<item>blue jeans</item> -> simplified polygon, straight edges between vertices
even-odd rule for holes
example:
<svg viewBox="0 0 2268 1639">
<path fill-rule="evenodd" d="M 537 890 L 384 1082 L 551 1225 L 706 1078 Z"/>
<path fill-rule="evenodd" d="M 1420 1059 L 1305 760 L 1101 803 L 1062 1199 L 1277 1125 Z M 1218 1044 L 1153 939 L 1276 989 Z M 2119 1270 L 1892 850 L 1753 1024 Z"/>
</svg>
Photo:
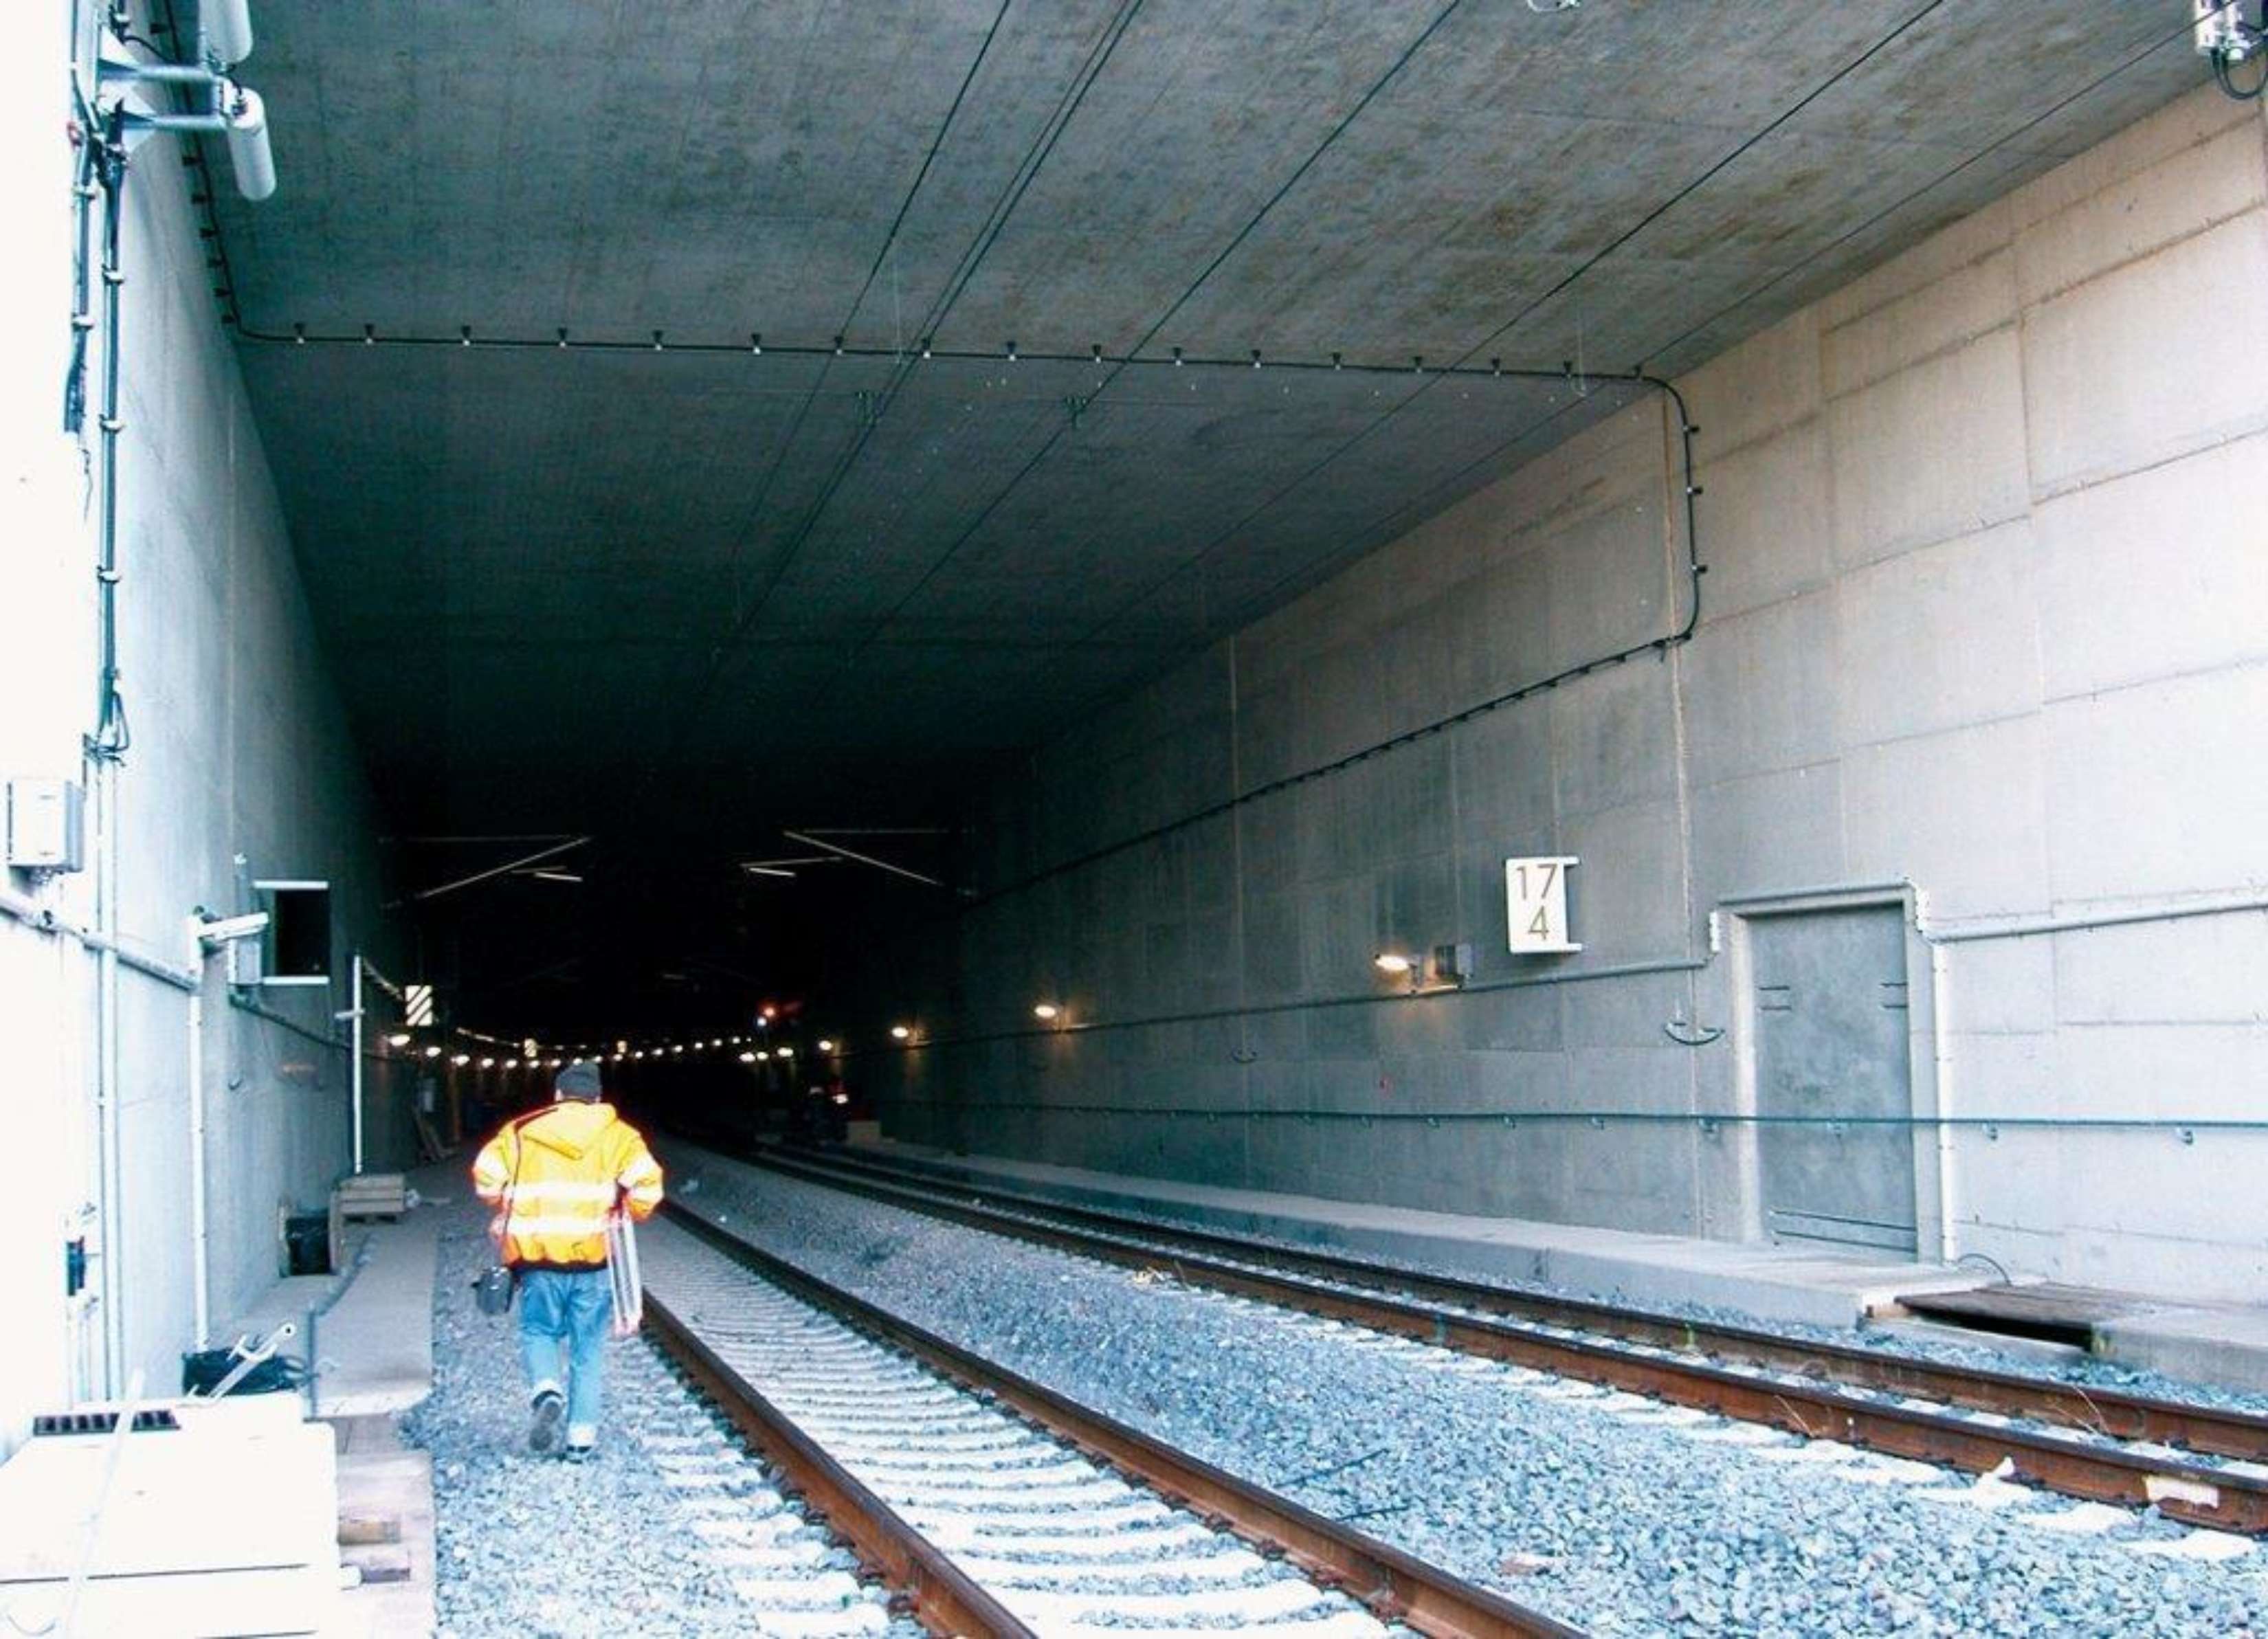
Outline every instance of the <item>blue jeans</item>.
<svg viewBox="0 0 2268 1639">
<path fill-rule="evenodd" d="M 609 1272 L 603 1268 L 590 1271 L 526 1270 L 519 1277 L 519 1333 L 523 1358 L 532 1393 L 563 1389 L 567 1396 L 568 1439 L 577 1444 L 595 1440 L 603 1390 L 603 1354 L 612 1313 L 612 1290 Z M 566 1353 L 566 1372 L 562 1374 L 562 1346 Z"/>
</svg>

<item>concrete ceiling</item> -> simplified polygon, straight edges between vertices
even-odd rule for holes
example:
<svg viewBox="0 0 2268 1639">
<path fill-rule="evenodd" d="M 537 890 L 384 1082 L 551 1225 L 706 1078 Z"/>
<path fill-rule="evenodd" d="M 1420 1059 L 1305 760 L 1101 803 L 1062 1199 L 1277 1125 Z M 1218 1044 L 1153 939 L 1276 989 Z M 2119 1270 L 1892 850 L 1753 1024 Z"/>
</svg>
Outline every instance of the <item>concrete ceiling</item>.
<svg viewBox="0 0 2268 1639">
<path fill-rule="evenodd" d="M 282 187 L 259 208 L 215 189 L 242 360 L 331 658 L 387 800 L 414 824 L 596 823 L 580 792 L 836 822 L 918 809 L 951 772 L 1030 746 L 1583 424 L 1618 392 L 1434 374 L 1450 363 L 1675 374 L 2199 82 L 2178 1 L 1597 0 L 1542 15 L 1525 0 L 671 0 L 510 5 L 262 0 L 247 79 L 268 99 Z M 1377 364 L 1394 373 L 1172 366 L 1173 348 L 1197 360 Z"/>
</svg>

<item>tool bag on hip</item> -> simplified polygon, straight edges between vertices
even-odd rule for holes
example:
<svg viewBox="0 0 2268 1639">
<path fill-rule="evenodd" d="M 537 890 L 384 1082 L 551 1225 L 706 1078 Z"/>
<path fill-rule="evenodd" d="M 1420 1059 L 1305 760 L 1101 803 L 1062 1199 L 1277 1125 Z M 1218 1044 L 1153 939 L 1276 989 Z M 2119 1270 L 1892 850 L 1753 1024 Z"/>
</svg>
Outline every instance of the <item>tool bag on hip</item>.
<svg viewBox="0 0 2268 1639">
<path fill-rule="evenodd" d="M 502 1316 L 510 1311 L 516 1290 L 518 1272 L 509 1265 L 493 1261 L 473 1283 L 475 1302 L 480 1313 L 490 1316 Z"/>
</svg>

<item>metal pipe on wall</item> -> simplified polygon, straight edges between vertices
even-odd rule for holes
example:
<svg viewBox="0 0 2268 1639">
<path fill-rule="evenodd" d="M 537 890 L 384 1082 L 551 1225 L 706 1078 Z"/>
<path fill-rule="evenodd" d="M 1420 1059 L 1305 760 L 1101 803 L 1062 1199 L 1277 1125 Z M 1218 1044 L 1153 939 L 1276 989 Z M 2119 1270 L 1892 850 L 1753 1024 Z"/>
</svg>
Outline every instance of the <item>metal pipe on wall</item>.
<svg viewBox="0 0 2268 1639">
<path fill-rule="evenodd" d="M 160 981 L 173 989 L 194 993 L 200 986 L 195 971 L 168 963 L 127 943 L 73 922 L 35 900 L 10 889 L 0 887 L 0 912 L 41 933 L 75 942 L 91 953 L 113 951 L 122 968 Z"/>
<path fill-rule="evenodd" d="M 195 1348 L 207 1348 L 210 1333 L 209 1209 L 207 1194 L 207 1134 L 202 1068 L 203 1048 L 203 999 L 200 993 L 188 998 L 188 1086 L 189 1133 Z"/>
<path fill-rule="evenodd" d="M 99 1190 L 98 1203 L 106 1394 L 118 1393 L 126 1352 L 122 1249 L 123 1242 L 122 1165 L 119 1114 L 121 1031 L 118 1013 L 119 760 L 129 740 L 118 691 L 116 611 L 121 349 L 122 267 L 120 252 L 124 164 L 115 117 L 101 136 L 109 149 L 99 166 L 104 203 L 101 278 L 103 302 L 103 378 L 98 425 L 102 452 L 97 570 L 100 665 L 95 728 L 84 742 L 98 824 L 94 930 L 99 937 L 95 1030 L 95 1069 Z"/>
<path fill-rule="evenodd" d="M 1956 1260 L 1957 1248 L 1954 1216 L 1956 1209 L 1955 1129 L 1952 1123 L 1954 1089 L 1948 1011 L 1948 989 L 1944 950 L 1940 944 L 1927 944 L 1932 1012 L 1931 1022 L 1934 1094 L 1940 1120 L 1935 1135 L 1939 1261 L 1950 1264 Z M 1917 926 L 1921 921 L 1917 904 Z"/>
<path fill-rule="evenodd" d="M 2268 910 L 2268 895 L 2256 892 L 2228 898 L 2175 902 L 2066 916 L 2053 916 L 1932 930 L 1920 928 L 1921 936 L 1933 945 L 1960 944 L 2183 920 L 2212 915 Z"/>
<path fill-rule="evenodd" d="M 351 989 L 350 1011 L 350 1050 L 352 1121 L 351 1165 L 353 1174 L 359 1177 L 364 1170 L 364 958 L 358 951 L 351 959 Z"/>
<path fill-rule="evenodd" d="M 122 1266 L 123 1236 L 122 1165 L 119 1111 L 121 1034 L 118 1010 L 118 953 L 114 938 L 118 876 L 116 763 L 99 760 L 94 764 L 98 815 L 96 931 L 105 937 L 97 952 L 98 972 L 95 1029 L 95 1094 L 98 1140 L 98 1215 L 101 1277 L 99 1289 L 104 1338 L 103 1384 L 106 1396 L 117 1394 L 126 1351 Z"/>
</svg>

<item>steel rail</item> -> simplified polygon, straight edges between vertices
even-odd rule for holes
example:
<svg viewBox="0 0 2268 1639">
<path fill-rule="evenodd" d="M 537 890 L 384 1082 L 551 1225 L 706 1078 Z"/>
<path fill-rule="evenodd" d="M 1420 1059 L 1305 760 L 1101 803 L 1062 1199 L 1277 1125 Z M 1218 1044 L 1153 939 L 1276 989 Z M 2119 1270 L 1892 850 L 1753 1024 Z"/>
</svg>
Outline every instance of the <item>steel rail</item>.
<svg viewBox="0 0 2268 1639">
<path fill-rule="evenodd" d="M 1134 1481 L 1296 1567 L 1318 1585 L 1341 1591 L 1381 1618 L 1440 1639 L 1583 1639 L 1582 1630 L 1523 1606 L 1183 1452 L 934 1334 L 743 1240 L 673 1201 L 663 1209 L 697 1238 L 789 1292 L 1050 1433 Z"/>
<path fill-rule="evenodd" d="M 985 1639 L 1027 1639 L 1034 1633 L 781 1413 L 664 1303 L 648 1293 L 644 1302 L 644 1326 L 812 1509 L 850 1544 L 862 1564 L 878 1574 L 931 1633 L 941 1635 L 982 1635 Z"/>
<path fill-rule="evenodd" d="M 1571 1299 L 1560 1299 L 1018 1197 L 1019 1214 L 938 1196 L 885 1166 L 859 1167 L 894 1177 L 844 1176 L 848 1165 L 765 1152 L 759 1165 L 983 1230 L 1133 1268 L 1167 1268 L 1186 1283 L 1793 1432 L 1981 1474 L 2009 1465 L 2013 1476 L 2079 1498 L 2160 1510 L 2183 1522 L 2253 1535 L 2268 1534 L 2268 1478 L 2179 1459 L 2080 1443 L 2062 1434 L 1995 1425 L 1955 1411 L 1878 1401 L 1885 1393 L 2111 1438 L 2176 1446 L 2258 1462 L 2268 1454 L 2268 1419 L 2004 1372 L 1976 1371 Z M 1723 1358 L 1812 1379 L 1793 1384 L 1716 1363 Z M 1561 1338 L 1528 1329 L 1539 1324 L 1590 1331 L 1594 1338 Z M 1019 1215 L 1024 1209 L 1071 1221 L 1044 1224 Z M 1673 1352 L 1678 1358 L 1632 1352 L 1631 1345 Z"/>
</svg>

